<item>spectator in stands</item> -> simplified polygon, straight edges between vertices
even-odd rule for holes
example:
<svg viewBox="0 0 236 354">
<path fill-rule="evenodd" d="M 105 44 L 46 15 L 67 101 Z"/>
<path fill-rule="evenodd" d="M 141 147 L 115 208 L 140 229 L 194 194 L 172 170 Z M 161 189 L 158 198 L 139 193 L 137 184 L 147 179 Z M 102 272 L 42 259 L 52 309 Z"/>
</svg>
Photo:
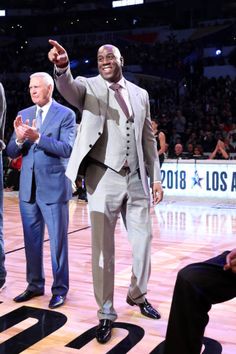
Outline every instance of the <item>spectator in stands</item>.
<svg viewBox="0 0 236 354">
<path fill-rule="evenodd" d="M 157 119 L 152 119 L 152 126 L 155 138 L 156 138 L 157 143 L 158 155 L 159 155 L 160 167 L 161 167 L 164 161 L 165 155 L 164 156 L 165 151 L 165 147 L 166 141 L 165 133 L 163 131 L 159 130 L 158 129 L 159 124 Z"/>
<path fill-rule="evenodd" d="M 216 126 L 215 133 L 215 138 L 217 138 L 217 140 L 220 139 L 226 139 L 228 134 L 224 123 L 222 122 L 221 122 Z"/>
<path fill-rule="evenodd" d="M 212 152 L 215 147 L 217 142 L 212 131 L 211 130 L 207 130 L 204 134 L 201 144 L 203 148 L 204 152 Z"/>
<path fill-rule="evenodd" d="M 179 109 L 177 109 L 172 123 L 174 130 L 175 128 L 176 133 L 180 135 L 182 143 L 183 142 L 185 141 L 185 133 L 186 123 L 186 119 L 182 113 L 183 112 Z"/>
<path fill-rule="evenodd" d="M 186 159 L 190 159 L 193 158 L 194 146 L 192 143 L 188 143 L 187 146 L 187 148 L 185 152 L 184 150 L 184 154 L 186 158 Z"/>
<path fill-rule="evenodd" d="M 175 144 L 174 148 L 174 152 L 168 156 L 170 157 L 168 158 L 175 159 L 181 159 L 185 158 L 184 154 L 183 153 L 183 145 L 179 143 Z"/>
<path fill-rule="evenodd" d="M 198 135 L 196 132 L 197 131 L 190 131 L 190 133 L 188 136 L 186 133 L 187 139 L 186 143 L 185 145 L 187 146 L 187 150 L 190 154 L 193 153 L 193 147 L 199 143 L 199 137 L 200 131 Z M 191 151 L 190 152 L 188 147 L 190 143 L 192 146 L 190 147 Z"/>
<path fill-rule="evenodd" d="M 232 130 L 228 133 L 227 139 L 229 140 L 229 151 L 232 153 L 236 153 L 236 128 Z"/>
<path fill-rule="evenodd" d="M 171 132 L 171 134 L 169 140 L 170 148 L 173 149 L 174 149 L 174 146 L 179 143 L 180 144 L 182 144 L 182 140 L 181 135 L 177 132 L 175 128 L 173 128 Z"/>
<path fill-rule="evenodd" d="M 209 159 L 217 159 L 221 160 L 224 159 L 228 159 L 230 158 L 230 154 L 228 150 L 227 152 L 227 148 L 225 142 L 221 140 L 218 140 L 218 141 L 215 148 L 209 156 Z"/>
<path fill-rule="evenodd" d="M 191 157 L 194 159 L 204 159 L 203 149 L 201 145 L 199 144 L 197 144 L 194 148 L 193 152 L 193 156 Z"/>
</svg>

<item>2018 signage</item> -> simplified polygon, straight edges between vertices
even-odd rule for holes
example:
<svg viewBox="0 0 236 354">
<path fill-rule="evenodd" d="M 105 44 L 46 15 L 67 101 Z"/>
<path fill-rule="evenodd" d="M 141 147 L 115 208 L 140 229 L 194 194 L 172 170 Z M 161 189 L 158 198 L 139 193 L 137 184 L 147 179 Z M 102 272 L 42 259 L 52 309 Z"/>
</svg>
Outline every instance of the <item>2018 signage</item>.
<svg viewBox="0 0 236 354">
<path fill-rule="evenodd" d="M 162 184 L 165 191 L 165 195 L 176 196 L 210 197 L 219 198 L 224 198 L 231 199 L 236 197 L 236 178 L 235 165 L 234 161 L 229 161 L 225 162 L 211 160 L 207 161 L 203 160 L 204 161 L 180 160 L 178 162 L 171 160 L 163 163 L 161 174 L 162 174 Z"/>
</svg>

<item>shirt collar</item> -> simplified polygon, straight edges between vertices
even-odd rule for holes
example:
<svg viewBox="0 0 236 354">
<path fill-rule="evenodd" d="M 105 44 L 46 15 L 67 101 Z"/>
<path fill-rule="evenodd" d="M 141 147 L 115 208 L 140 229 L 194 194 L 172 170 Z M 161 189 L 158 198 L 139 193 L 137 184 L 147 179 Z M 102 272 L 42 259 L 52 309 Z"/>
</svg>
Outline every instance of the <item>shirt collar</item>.
<svg viewBox="0 0 236 354">
<path fill-rule="evenodd" d="M 43 113 L 44 117 L 47 113 L 52 103 L 52 99 L 50 99 L 48 103 L 41 107 L 37 105 L 36 113 L 37 111 L 37 114 L 39 110 L 42 109 L 43 111 Z"/>
<path fill-rule="evenodd" d="M 123 88 L 121 89 L 126 89 L 125 78 L 123 77 L 116 83 L 118 84 Z M 115 82 L 108 81 L 106 81 L 107 86 L 109 87 Z"/>
<path fill-rule="evenodd" d="M 123 77 L 118 81 L 118 85 L 119 83 L 122 88 L 126 88 L 125 81 L 124 77 Z"/>
</svg>

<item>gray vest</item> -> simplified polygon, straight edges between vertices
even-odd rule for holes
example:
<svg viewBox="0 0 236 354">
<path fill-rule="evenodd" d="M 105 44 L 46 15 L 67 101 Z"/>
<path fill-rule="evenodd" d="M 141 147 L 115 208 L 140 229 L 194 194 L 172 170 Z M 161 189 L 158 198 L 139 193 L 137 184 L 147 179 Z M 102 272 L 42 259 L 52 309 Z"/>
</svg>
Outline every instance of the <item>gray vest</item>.
<svg viewBox="0 0 236 354">
<path fill-rule="evenodd" d="M 103 133 L 89 153 L 89 156 L 110 167 L 118 172 L 125 165 L 129 165 L 131 172 L 135 171 L 138 167 L 138 160 L 135 137 L 134 124 L 131 120 L 128 120 L 114 97 L 114 93 L 109 91 L 109 101 Z"/>
</svg>

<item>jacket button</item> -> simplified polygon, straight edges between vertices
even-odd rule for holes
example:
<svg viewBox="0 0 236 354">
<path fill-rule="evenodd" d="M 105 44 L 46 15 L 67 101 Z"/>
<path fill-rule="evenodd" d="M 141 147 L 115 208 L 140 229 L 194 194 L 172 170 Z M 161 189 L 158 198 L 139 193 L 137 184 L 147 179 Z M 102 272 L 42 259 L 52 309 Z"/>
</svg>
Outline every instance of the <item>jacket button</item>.
<svg viewBox="0 0 236 354">
<path fill-rule="evenodd" d="M 91 149 L 93 145 L 91 144 L 89 146 Z"/>
<path fill-rule="evenodd" d="M 98 134 L 100 137 L 102 133 L 100 132 L 98 132 Z"/>
</svg>

